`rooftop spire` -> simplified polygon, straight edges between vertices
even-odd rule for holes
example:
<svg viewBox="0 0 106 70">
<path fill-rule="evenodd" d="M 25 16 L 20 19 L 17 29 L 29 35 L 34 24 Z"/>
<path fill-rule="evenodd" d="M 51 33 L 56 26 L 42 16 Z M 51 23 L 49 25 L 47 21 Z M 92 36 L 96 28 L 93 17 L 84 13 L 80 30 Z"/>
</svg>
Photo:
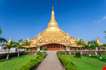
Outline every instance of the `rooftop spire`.
<svg viewBox="0 0 106 70">
<path fill-rule="evenodd" d="M 55 18 L 54 5 L 54 0 L 52 0 L 52 5 L 51 16 L 48 26 L 49 27 L 58 27 L 58 26 L 57 22 Z"/>
<path fill-rule="evenodd" d="M 54 10 L 54 0 L 52 0 L 52 10 Z"/>
</svg>

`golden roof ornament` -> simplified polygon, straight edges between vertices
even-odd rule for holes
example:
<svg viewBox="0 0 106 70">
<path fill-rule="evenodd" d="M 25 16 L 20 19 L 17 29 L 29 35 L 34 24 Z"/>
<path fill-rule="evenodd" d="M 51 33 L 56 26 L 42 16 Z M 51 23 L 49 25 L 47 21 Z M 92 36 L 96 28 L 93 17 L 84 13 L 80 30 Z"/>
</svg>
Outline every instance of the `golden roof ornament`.
<svg viewBox="0 0 106 70">
<path fill-rule="evenodd" d="M 55 17 L 54 6 L 53 4 L 52 6 L 51 17 L 49 21 L 48 26 L 46 30 L 49 31 L 61 31 L 61 30 L 58 26 L 58 24 Z"/>
<path fill-rule="evenodd" d="M 49 27 L 58 27 L 57 22 L 55 18 L 54 7 L 52 7 L 51 16 L 48 26 Z"/>
</svg>

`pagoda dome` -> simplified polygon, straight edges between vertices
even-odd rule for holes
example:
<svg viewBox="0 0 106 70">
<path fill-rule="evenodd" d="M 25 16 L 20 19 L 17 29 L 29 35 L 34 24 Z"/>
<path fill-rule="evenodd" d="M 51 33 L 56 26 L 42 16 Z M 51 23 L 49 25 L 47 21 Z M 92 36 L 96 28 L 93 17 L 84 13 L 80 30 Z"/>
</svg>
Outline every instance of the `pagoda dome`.
<svg viewBox="0 0 106 70">
<path fill-rule="evenodd" d="M 58 44 L 62 44 L 66 46 L 71 46 L 69 45 L 74 46 L 76 46 L 74 37 L 69 36 L 68 34 L 62 31 L 59 27 L 55 17 L 54 7 L 52 7 L 51 16 L 49 21 L 48 24 L 47 28 L 42 32 L 40 33 L 39 34 L 37 37 L 32 38 L 31 42 L 32 41 L 31 47 L 32 46 L 41 46 L 46 44 L 50 44 L 54 43 Z"/>
</svg>

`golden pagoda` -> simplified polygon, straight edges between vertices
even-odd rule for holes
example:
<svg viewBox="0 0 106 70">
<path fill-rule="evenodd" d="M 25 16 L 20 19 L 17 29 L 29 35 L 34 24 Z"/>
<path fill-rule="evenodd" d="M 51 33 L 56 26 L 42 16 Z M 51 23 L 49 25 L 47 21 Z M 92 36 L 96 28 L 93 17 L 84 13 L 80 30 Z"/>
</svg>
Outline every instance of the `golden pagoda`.
<svg viewBox="0 0 106 70">
<path fill-rule="evenodd" d="M 70 46 L 75 47 L 76 45 L 74 37 L 69 36 L 68 34 L 62 31 L 59 27 L 55 17 L 54 6 L 52 6 L 51 17 L 50 19 L 47 27 L 43 32 L 39 33 L 39 35 L 38 36 L 31 39 L 31 47 L 44 46 L 42 45 L 51 44 L 60 44 L 66 46 Z"/>
</svg>

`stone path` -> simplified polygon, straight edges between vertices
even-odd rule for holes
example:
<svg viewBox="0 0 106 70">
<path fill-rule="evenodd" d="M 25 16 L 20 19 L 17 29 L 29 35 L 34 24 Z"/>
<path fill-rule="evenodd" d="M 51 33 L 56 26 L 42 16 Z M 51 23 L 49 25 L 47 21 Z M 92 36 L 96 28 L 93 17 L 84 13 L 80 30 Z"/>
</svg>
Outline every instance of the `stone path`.
<svg viewBox="0 0 106 70">
<path fill-rule="evenodd" d="M 46 52 L 49 54 L 47 56 L 41 64 L 40 64 L 36 70 L 65 70 L 63 66 L 61 64 L 58 59 L 55 51 L 50 51 Z"/>
</svg>

